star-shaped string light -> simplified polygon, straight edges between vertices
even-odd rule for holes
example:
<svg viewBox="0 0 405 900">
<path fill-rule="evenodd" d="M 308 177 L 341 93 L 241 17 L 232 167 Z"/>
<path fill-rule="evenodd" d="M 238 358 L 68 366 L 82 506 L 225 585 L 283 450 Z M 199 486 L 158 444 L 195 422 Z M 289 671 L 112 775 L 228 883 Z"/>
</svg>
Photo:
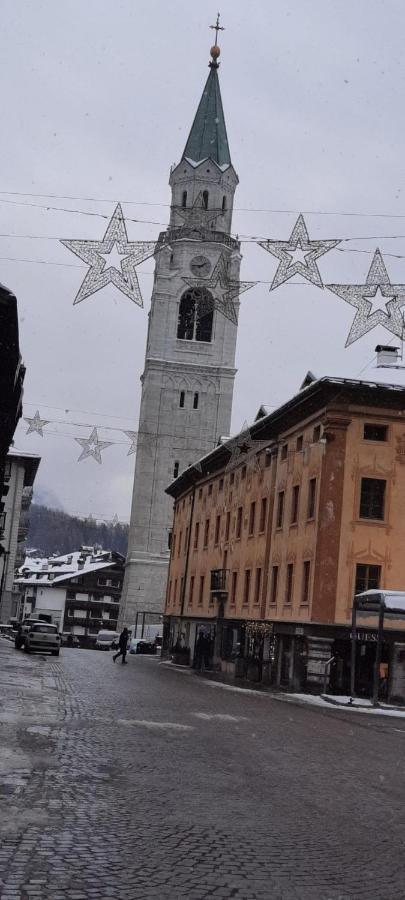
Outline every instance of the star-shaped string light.
<svg viewBox="0 0 405 900">
<path fill-rule="evenodd" d="M 79 462 L 87 458 L 92 457 L 100 464 L 102 464 L 101 451 L 109 446 L 114 442 L 100 441 L 98 438 L 97 428 L 94 427 L 88 439 L 82 438 L 75 438 L 75 441 L 79 443 L 83 449 L 82 452 L 77 461 Z"/>
<path fill-rule="evenodd" d="M 184 225 L 179 227 L 198 233 L 201 236 L 224 212 L 218 209 L 208 209 L 205 205 L 202 191 L 200 192 L 191 207 L 174 207 L 177 214 L 183 221 Z"/>
<path fill-rule="evenodd" d="M 183 281 L 190 287 L 196 289 L 204 288 L 208 292 L 201 295 L 196 295 L 200 315 L 208 314 L 212 309 L 212 300 L 214 308 L 236 325 L 238 321 L 236 306 L 234 302 L 240 294 L 254 287 L 257 282 L 245 282 L 229 279 L 227 272 L 227 263 L 225 257 L 221 254 L 210 276 L 205 278 L 183 277 Z M 208 291 L 213 292 L 213 299 Z"/>
<path fill-rule="evenodd" d="M 404 321 L 402 309 L 405 305 L 405 284 L 391 284 L 383 258 L 379 249 L 376 249 L 365 283 L 360 285 L 329 284 L 325 286 L 343 299 L 357 310 L 345 345 L 346 347 L 357 340 L 376 327 L 380 325 L 404 341 Z M 381 300 L 386 309 L 377 308 L 373 312 L 373 305 L 378 304 Z"/>
<path fill-rule="evenodd" d="M 325 240 L 310 240 L 305 222 L 304 217 L 300 214 L 288 241 L 273 240 L 259 241 L 259 245 L 280 260 L 278 267 L 270 287 L 272 291 L 297 273 L 322 289 L 323 284 L 316 260 L 340 243 L 339 239 Z"/>
<path fill-rule="evenodd" d="M 127 453 L 127 456 L 132 455 L 130 454 L 136 453 L 137 447 L 138 432 L 134 431 L 129 431 L 125 430 L 123 433 L 130 439 L 131 443 L 131 444 Z"/>
<path fill-rule="evenodd" d="M 259 441 L 252 438 L 251 432 L 246 422 L 244 422 L 241 431 L 235 436 L 226 441 L 225 447 L 230 452 L 230 458 L 224 470 L 229 471 L 233 469 L 246 459 L 248 460 L 253 471 L 259 470 L 260 466 L 256 455 L 263 446 L 267 446 L 267 442 Z"/>
<path fill-rule="evenodd" d="M 73 305 L 77 304 L 111 283 L 136 304 L 143 308 L 143 302 L 135 267 L 154 254 L 156 247 L 156 241 L 128 241 L 126 227 L 121 205 L 117 204 L 102 240 L 62 240 L 61 243 L 91 267 L 86 275 L 76 296 Z M 112 266 L 105 260 L 112 254 Z"/>
<path fill-rule="evenodd" d="M 43 438 L 43 428 L 48 424 L 50 420 L 45 420 L 41 419 L 38 409 L 33 417 L 24 417 L 24 421 L 26 421 L 29 425 L 29 426 L 26 432 L 27 435 L 34 432 L 38 434 Z"/>
</svg>

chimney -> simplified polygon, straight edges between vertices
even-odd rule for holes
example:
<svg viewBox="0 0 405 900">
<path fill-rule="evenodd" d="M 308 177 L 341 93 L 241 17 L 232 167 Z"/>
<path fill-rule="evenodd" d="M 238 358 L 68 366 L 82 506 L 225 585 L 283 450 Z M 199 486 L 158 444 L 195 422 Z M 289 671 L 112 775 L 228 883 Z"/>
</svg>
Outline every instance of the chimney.
<svg viewBox="0 0 405 900">
<path fill-rule="evenodd" d="M 377 355 L 377 367 L 384 367 L 397 366 L 398 364 L 400 351 L 398 347 L 387 345 L 378 345 L 374 348 Z"/>
</svg>

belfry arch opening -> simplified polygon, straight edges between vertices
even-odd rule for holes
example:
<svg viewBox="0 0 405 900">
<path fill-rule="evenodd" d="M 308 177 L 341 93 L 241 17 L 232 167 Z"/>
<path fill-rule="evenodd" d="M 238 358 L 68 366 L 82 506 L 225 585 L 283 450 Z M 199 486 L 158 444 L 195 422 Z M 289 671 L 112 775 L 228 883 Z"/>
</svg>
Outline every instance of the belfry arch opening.
<svg viewBox="0 0 405 900">
<path fill-rule="evenodd" d="M 181 297 L 179 308 L 177 335 L 178 339 L 202 342 L 210 342 L 212 338 L 214 306 L 214 301 L 212 295 L 205 287 L 188 289 Z"/>
</svg>

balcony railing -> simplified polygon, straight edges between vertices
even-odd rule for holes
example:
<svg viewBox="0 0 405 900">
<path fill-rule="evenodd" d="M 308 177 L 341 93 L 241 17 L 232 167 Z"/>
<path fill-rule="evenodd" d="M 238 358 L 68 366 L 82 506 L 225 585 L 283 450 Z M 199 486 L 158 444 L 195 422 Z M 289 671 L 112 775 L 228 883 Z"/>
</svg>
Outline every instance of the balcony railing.
<svg viewBox="0 0 405 900">
<path fill-rule="evenodd" d="M 228 569 L 217 569 L 215 570 L 211 570 L 210 587 L 211 593 L 227 593 L 227 579 Z"/>
<path fill-rule="evenodd" d="M 169 228 L 165 231 L 160 233 L 157 246 L 160 249 L 163 244 L 170 244 L 178 240 L 186 240 L 188 239 L 222 244 L 234 250 L 238 250 L 240 246 L 239 241 L 226 233 L 218 231 L 206 229 L 196 226 L 195 228 L 188 226 L 181 226 Z"/>
</svg>

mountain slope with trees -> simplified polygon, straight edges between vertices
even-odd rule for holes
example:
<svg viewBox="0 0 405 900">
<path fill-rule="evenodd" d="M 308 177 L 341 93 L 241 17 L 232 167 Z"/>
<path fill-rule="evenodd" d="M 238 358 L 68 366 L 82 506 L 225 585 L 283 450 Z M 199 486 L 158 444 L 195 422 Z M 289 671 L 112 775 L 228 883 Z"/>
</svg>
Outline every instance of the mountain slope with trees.
<svg viewBox="0 0 405 900">
<path fill-rule="evenodd" d="M 126 556 L 128 537 L 128 525 L 99 522 L 90 518 L 84 519 L 72 516 L 62 511 L 37 504 L 31 504 L 29 516 L 29 529 L 26 546 L 38 550 L 45 556 L 66 554 L 79 549 L 83 545 L 90 546 L 99 545 L 105 550 L 114 550 Z"/>
</svg>

